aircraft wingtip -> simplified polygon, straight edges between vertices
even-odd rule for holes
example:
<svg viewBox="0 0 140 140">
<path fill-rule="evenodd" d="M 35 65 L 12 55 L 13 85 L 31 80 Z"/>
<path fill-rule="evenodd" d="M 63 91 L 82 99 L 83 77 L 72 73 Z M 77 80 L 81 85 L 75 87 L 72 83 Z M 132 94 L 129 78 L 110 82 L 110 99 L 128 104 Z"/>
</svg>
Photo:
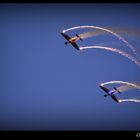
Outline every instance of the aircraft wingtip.
<svg viewBox="0 0 140 140">
<path fill-rule="evenodd" d="M 103 86 L 103 83 L 101 83 L 100 86 Z"/>
<path fill-rule="evenodd" d="M 64 31 L 66 30 L 62 30 L 62 33 L 66 32 Z"/>
</svg>

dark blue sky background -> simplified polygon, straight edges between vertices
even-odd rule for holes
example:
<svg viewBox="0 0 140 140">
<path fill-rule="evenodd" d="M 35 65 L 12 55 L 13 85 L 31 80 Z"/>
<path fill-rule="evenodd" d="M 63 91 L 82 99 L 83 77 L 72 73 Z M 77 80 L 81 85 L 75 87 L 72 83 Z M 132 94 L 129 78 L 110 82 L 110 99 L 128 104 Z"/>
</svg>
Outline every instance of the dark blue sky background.
<svg viewBox="0 0 140 140">
<path fill-rule="evenodd" d="M 1 79 L 0 98 L 0 130 L 140 130 L 140 103 L 130 103 L 128 102 L 120 104 L 115 103 L 110 97 L 104 98 L 104 93 L 99 87 L 100 83 L 113 80 L 134 81 L 140 81 L 140 68 L 130 60 L 118 54 L 97 49 L 91 49 L 80 52 L 76 51 L 70 44 L 65 47 L 64 40 L 60 33 L 63 30 L 74 26 L 85 25 L 91 25 L 103 27 L 125 27 L 139 29 L 140 27 L 140 4 L 71 4 L 0 4 L 0 62 L 1 70 L 0 74 Z M 101 43 L 108 41 L 114 41 L 113 36 L 103 37 L 98 36 L 89 40 L 89 45 L 94 45 L 95 42 Z M 139 39 L 129 37 L 125 38 L 138 49 L 140 44 Z M 131 90 L 130 94 L 133 95 L 135 91 Z M 84 41 L 79 43 L 82 43 L 80 44 L 84 45 Z"/>
</svg>

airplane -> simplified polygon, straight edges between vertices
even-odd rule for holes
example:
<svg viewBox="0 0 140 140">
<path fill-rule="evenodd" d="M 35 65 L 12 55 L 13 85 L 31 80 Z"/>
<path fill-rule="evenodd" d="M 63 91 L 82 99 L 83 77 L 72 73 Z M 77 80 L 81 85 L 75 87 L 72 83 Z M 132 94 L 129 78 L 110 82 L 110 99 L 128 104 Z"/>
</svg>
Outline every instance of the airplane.
<svg viewBox="0 0 140 140">
<path fill-rule="evenodd" d="M 75 49 L 80 50 L 79 46 L 75 43 L 76 41 L 80 39 L 81 40 L 82 40 L 79 35 L 76 34 L 76 36 L 72 38 L 65 34 L 66 33 L 61 32 L 61 35 L 67 40 L 69 41 L 65 42 L 66 46 L 68 43 L 72 44 L 72 45 Z"/>
<path fill-rule="evenodd" d="M 115 102 L 119 103 L 119 101 L 115 95 L 113 94 L 116 93 L 120 93 L 122 92 L 118 91 L 118 89 L 114 87 L 113 90 L 110 90 L 106 88 L 105 87 L 100 85 L 100 88 L 108 94 L 104 95 L 104 97 L 110 96 Z"/>
</svg>

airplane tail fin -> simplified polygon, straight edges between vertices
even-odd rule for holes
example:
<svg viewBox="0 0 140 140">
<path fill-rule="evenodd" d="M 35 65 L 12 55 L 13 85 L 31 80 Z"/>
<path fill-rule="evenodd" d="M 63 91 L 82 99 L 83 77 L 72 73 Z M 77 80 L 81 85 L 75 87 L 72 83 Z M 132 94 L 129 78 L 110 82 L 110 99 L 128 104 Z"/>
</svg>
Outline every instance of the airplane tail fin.
<svg viewBox="0 0 140 140">
<path fill-rule="evenodd" d="M 114 87 L 115 90 L 119 93 L 121 93 L 118 89 Z"/>
<path fill-rule="evenodd" d="M 84 40 L 81 38 L 80 37 L 77 33 L 76 36 L 82 41 Z"/>
</svg>

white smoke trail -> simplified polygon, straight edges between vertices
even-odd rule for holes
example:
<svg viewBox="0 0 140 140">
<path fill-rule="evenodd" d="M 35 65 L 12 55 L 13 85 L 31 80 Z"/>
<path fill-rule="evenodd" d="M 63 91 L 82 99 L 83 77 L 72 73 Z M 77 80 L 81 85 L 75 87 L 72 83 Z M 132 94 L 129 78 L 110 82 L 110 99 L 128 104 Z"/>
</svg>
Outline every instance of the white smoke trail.
<svg viewBox="0 0 140 140">
<path fill-rule="evenodd" d="M 108 81 L 110 82 L 101 83 L 101 87 L 102 86 L 110 84 L 117 84 L 115 83 L 121 84 L 125 84 L 129 86 L 131 86 L 135 88 L 140 89 L 140 85 L 138 84 L 128 82 L 122 81 Z"/>
<path fill-rule="evenodd" d="M 129 36 L 136 37 L 138 40 L 140 37 L 140 29 L 138 28 L 122 27 L 106 27 L 109 29 L 113 31 L 113 32 L 120 33 L 125 35 L 126 34 Z"/>
<path fill-rule="evenodd" d="M 121 36 L 114 32 L 108 29 L 96 26 L 90 26 L 86 25 L 88 26 L 79 26 L 73 27 L 62 31 L 64 32 L 68 32 L 68 31 L 82 28 L 90 28 L 102 30 L 107 32 L 110 33 L 115 36 L 120 40 L 126 44 L 126 46 L 128 46 L 132 51 L 135 56 L 140 60 L 140 58 L 139 53 L 138 55 L 134 47 Z"/>
<path fill-rule="evenodd" d="M 119 99 L 119 103 L 124 102 L 139 102 L 140 104 L 140 99 Z"/>
<path fill-rule="evenodd" d="M 136 65 L 140 66 L 140 62 L 139 62 L 132 56 L 121 50 L 114 48 L 102 46 L 87 46 L 83 47 L 80 47 L 80 50 L 87 49 L 91 49 L 89 48 L 94 49 L 102 49 L 114 52 L 118 53 L 127 58 L 134 62 Z"/>
<path fill-rule="evenodd" d="M 90 31 L 80 34 L 78 34 L 80 38 L 84 39 L 85 38 L 91 37 L 103 34 L 106 32 L 101 30 L 97 30 L 95 31 Z"/>
<path fill-rule="evenodd" d="M 118 91 L 123 92 L 129 90 L 135 89 L 137 87 L 130 85 L 125 84 L 123 85 L 122 85 L 118 87 L 117 88 Z M 140 87 L 140 83 L 134 83 L 133 81 L 133 84 L 138 85 L 136 86 Z"/>
</svg>

